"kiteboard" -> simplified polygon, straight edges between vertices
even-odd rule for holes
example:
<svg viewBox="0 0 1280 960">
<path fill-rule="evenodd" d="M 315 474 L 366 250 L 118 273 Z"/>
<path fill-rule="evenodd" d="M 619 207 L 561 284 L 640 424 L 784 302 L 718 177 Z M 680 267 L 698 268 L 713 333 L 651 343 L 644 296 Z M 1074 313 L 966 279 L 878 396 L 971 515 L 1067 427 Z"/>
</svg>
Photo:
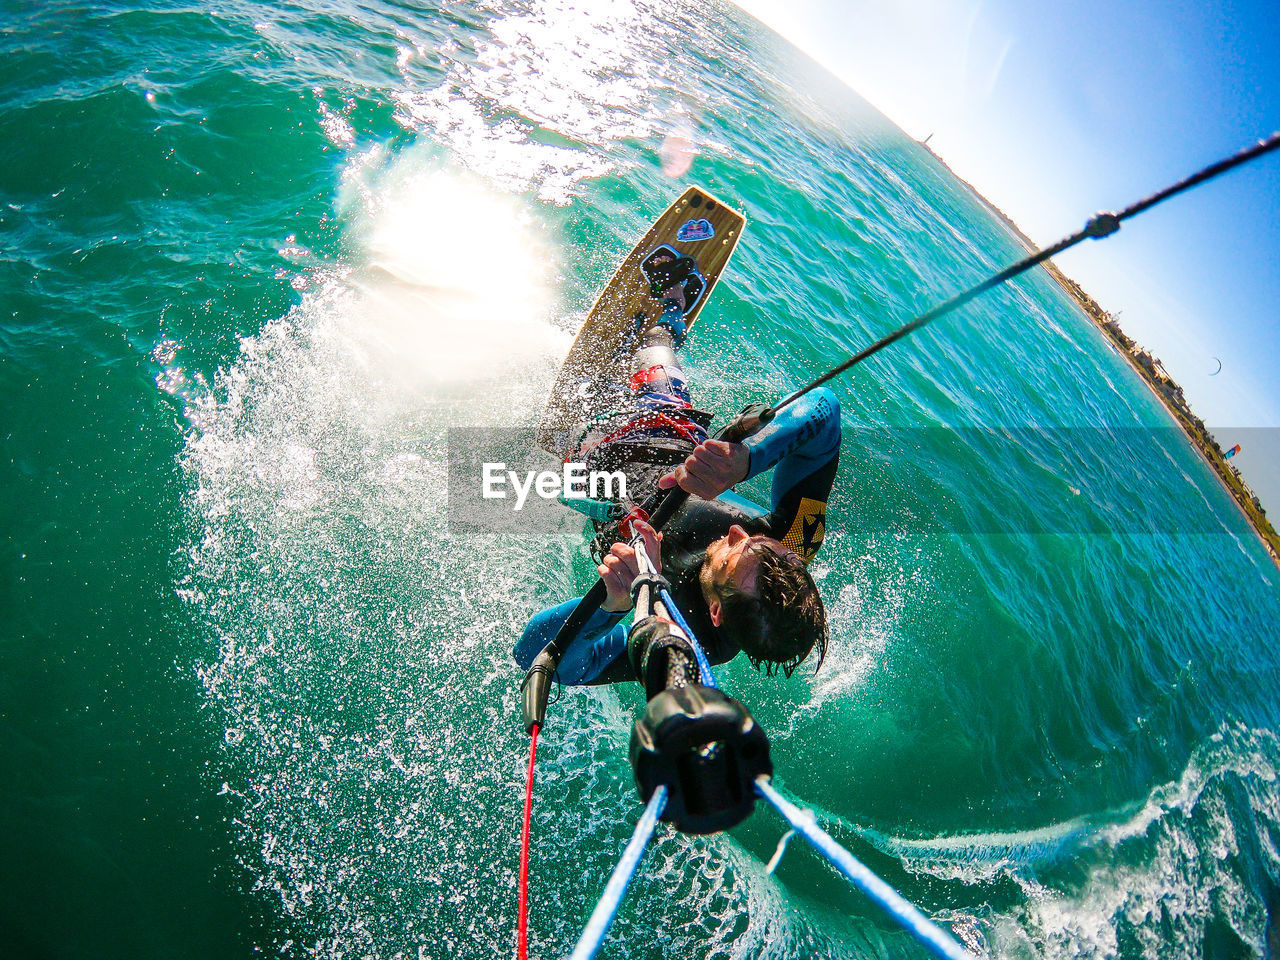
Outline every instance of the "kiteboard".
<svg viewBox="0 0 1280 960">
<path fill-rule="evenodd" d="M 596 407 L 626 379 L 635 330 L 645 328 L 662 314 L 664 304 L 673 300 L 681 306 L 683 321 L 689 329 L 702 310 L 728 262 L 745 227 L 745 217 L 699 187 L 690 187 L 655 222 L 624 260 L 594 303 L 563 364 L 549 396 L 537 434 L 539 445 L 560 460 L 568 456 L 580 425 L 597 412 Z"/>
</svg>

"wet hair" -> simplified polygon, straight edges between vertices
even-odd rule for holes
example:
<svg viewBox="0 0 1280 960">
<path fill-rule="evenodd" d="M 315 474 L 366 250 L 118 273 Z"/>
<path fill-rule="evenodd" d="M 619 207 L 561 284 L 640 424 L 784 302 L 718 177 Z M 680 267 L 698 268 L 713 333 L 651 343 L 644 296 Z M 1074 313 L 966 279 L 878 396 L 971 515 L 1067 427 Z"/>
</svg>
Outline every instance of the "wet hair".
<svg viewBox="0 0 1280 960">
<path fill-rule="evenodd" d="M 751 549 L 751 554 L 758 562 L 754 595 L 746 593 L 727 583 L 712 586 L 720 600 L 724 628 L 734 636 L 754 667 L 771 675 L 779 668 L 788 678 L 816 646 L 818 652 L 817 671 L 825 656 L 827 630 L 825 610 L 820 594 L 803 561 L 794 552 L 779 553 L 763 543 Z"/>
</svg>

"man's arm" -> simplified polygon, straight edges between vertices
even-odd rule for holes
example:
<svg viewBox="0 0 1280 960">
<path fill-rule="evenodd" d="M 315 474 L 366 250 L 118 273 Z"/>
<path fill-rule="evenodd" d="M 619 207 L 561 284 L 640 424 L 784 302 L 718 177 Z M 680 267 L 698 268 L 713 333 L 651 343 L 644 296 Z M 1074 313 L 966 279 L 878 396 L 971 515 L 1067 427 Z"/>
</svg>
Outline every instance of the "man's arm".
<svg viewBox="0 0 1280 960">
<path fill-rule="evenodd" d="M 839 401 L 827 388 L 817 388 L 784 408 L 771 423 L 745 442 L 750 454 L 748 479 L 776 467 L 772 485 L 770 522 L 775 536 L 808 563 L 814 558 L 825 536 L 827 504 L 836 474 L 841 436 Z"/>
<path fill-rule="evenodd" d="M 712 439 L 700 444 L 685 461 L 660 480 L 659 485 L 666 490 L 676 485 L 704 499 L 712 499 L 738 483 L 776 467 L 772 490 L 770 523 L 775 536 L 807 562 L 815 555 L 825 533 L 826 506 L 836 472 L 841 434 L 839 401 L 830 390 L 818 387 L 781 410 L 772 421 L 741 445 Z"/>
<path fill-rule="evenodd" d="M 631 586 L 639 570 L 634 550 L 628 543 L 616 543 L 597 568 L 606 588 L 606 599 L 571 641 L 559 661 L 556 674 L 562 682 L 572 685 L 589 683 L 600 678 L 605 669 L 625 652 L 628 631 L 622 620 L 632 607 Z M 522 669 L 528 669 L 538 654 L 554 638 L 579 602 L 580 597 L 541 611 L 530 620 L 513 650 L 513 656 Z M 644 536 L 645 550 L 655 570 L 661 570 L 660 534 L 643 521 L 635 521 L 635 529 Z"/>
<path fill-rule="evenodd" d="M 557 674 L 561 681 L 571 685 L 587 683 L 596 678 L 626 647 L 627 627 L 621 622 L 627 612 L 608 611 L 602 608 L 597 610 L 570 644 L 559 663 Z M 527 670 L 537 655 L 552 640 L 578 603 L 579 597 L 541 611 L 530 620 L 513 650 L 513 655 L 520 668 Z"/>
</svg>

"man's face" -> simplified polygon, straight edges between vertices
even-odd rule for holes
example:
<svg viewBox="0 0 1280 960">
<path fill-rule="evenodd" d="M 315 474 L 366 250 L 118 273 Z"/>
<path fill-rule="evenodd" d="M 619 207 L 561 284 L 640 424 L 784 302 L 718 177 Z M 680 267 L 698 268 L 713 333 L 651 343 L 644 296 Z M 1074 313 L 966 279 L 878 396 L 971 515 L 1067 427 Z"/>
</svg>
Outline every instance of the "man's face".
<svg viewBox="0 0 1280 960">
<path fill-rule="evenodd" d="M 708 546 L 702 572 L 703 587 L 710 588 L 714 596 L 720 595 L 724 586 L 732 586 L 738 592 L 754 596 L 756 577 L 759 565 L 759 551 L 768 549 L 785 556 L 791 553 L 776 539 L 760 535 L 751 536 L 742 526 L 734 524 L 726 535 Z"/>
</svg>

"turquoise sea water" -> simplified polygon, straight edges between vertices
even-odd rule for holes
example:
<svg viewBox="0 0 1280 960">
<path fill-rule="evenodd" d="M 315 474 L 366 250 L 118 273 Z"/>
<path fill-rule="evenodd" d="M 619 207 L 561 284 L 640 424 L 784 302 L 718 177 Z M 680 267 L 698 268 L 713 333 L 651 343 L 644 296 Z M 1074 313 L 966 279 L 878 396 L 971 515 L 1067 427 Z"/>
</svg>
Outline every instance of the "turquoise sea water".
<svg viewBox="0 0 1280 960">
<path fill-rule="evenodd" d="M 358 4 L 8 4 L 0 37 L 0 344 L 3 618 L 0 630 L 1 954 L 16 957 L 487 957 L 512 951 L 524 738 L 509 643 L 533 610 L 585 588 L 591 573 L 575 523 L 550 540 L 448 533 L 446 429 L 531 424 L 577 323 L 634 238 L 691 181 L 747 212 L 748 232 L 688 346 L 698 400 L 724 416 L 751 399 L 771 399 L 1021 253 L 1014 241 L 940 165 L 850 92 L 734 8 L 714 2 L 462 2 L 427 8 L 374 0 Z M 1280 577 L 1233 504 L 1132 373 L 1044 275 L 1019 280 L 867 363 L 838 384 L 847 432 L 825 548 L 815 568 L 835 629 L 822 673 L 768 681 L 737 662 L 721 673 L 771 734 L 779 785 L 908 897 L 990 957 L 1249 957 L 1277 955 L 1280 869 L 1277 684 Z M 659 833 L 603 957 L 914 957 L 921 953 L 797 842 L 772 878 L 762 870 L 782 830 L 764 809 L 728 835 L 698 839 Z M 638 690 L 568 691 L 542 741 L 533 832 L 531 949 L 539 958 L 567 953 L 640 811 L 624 755 Z"/>
</svg>

